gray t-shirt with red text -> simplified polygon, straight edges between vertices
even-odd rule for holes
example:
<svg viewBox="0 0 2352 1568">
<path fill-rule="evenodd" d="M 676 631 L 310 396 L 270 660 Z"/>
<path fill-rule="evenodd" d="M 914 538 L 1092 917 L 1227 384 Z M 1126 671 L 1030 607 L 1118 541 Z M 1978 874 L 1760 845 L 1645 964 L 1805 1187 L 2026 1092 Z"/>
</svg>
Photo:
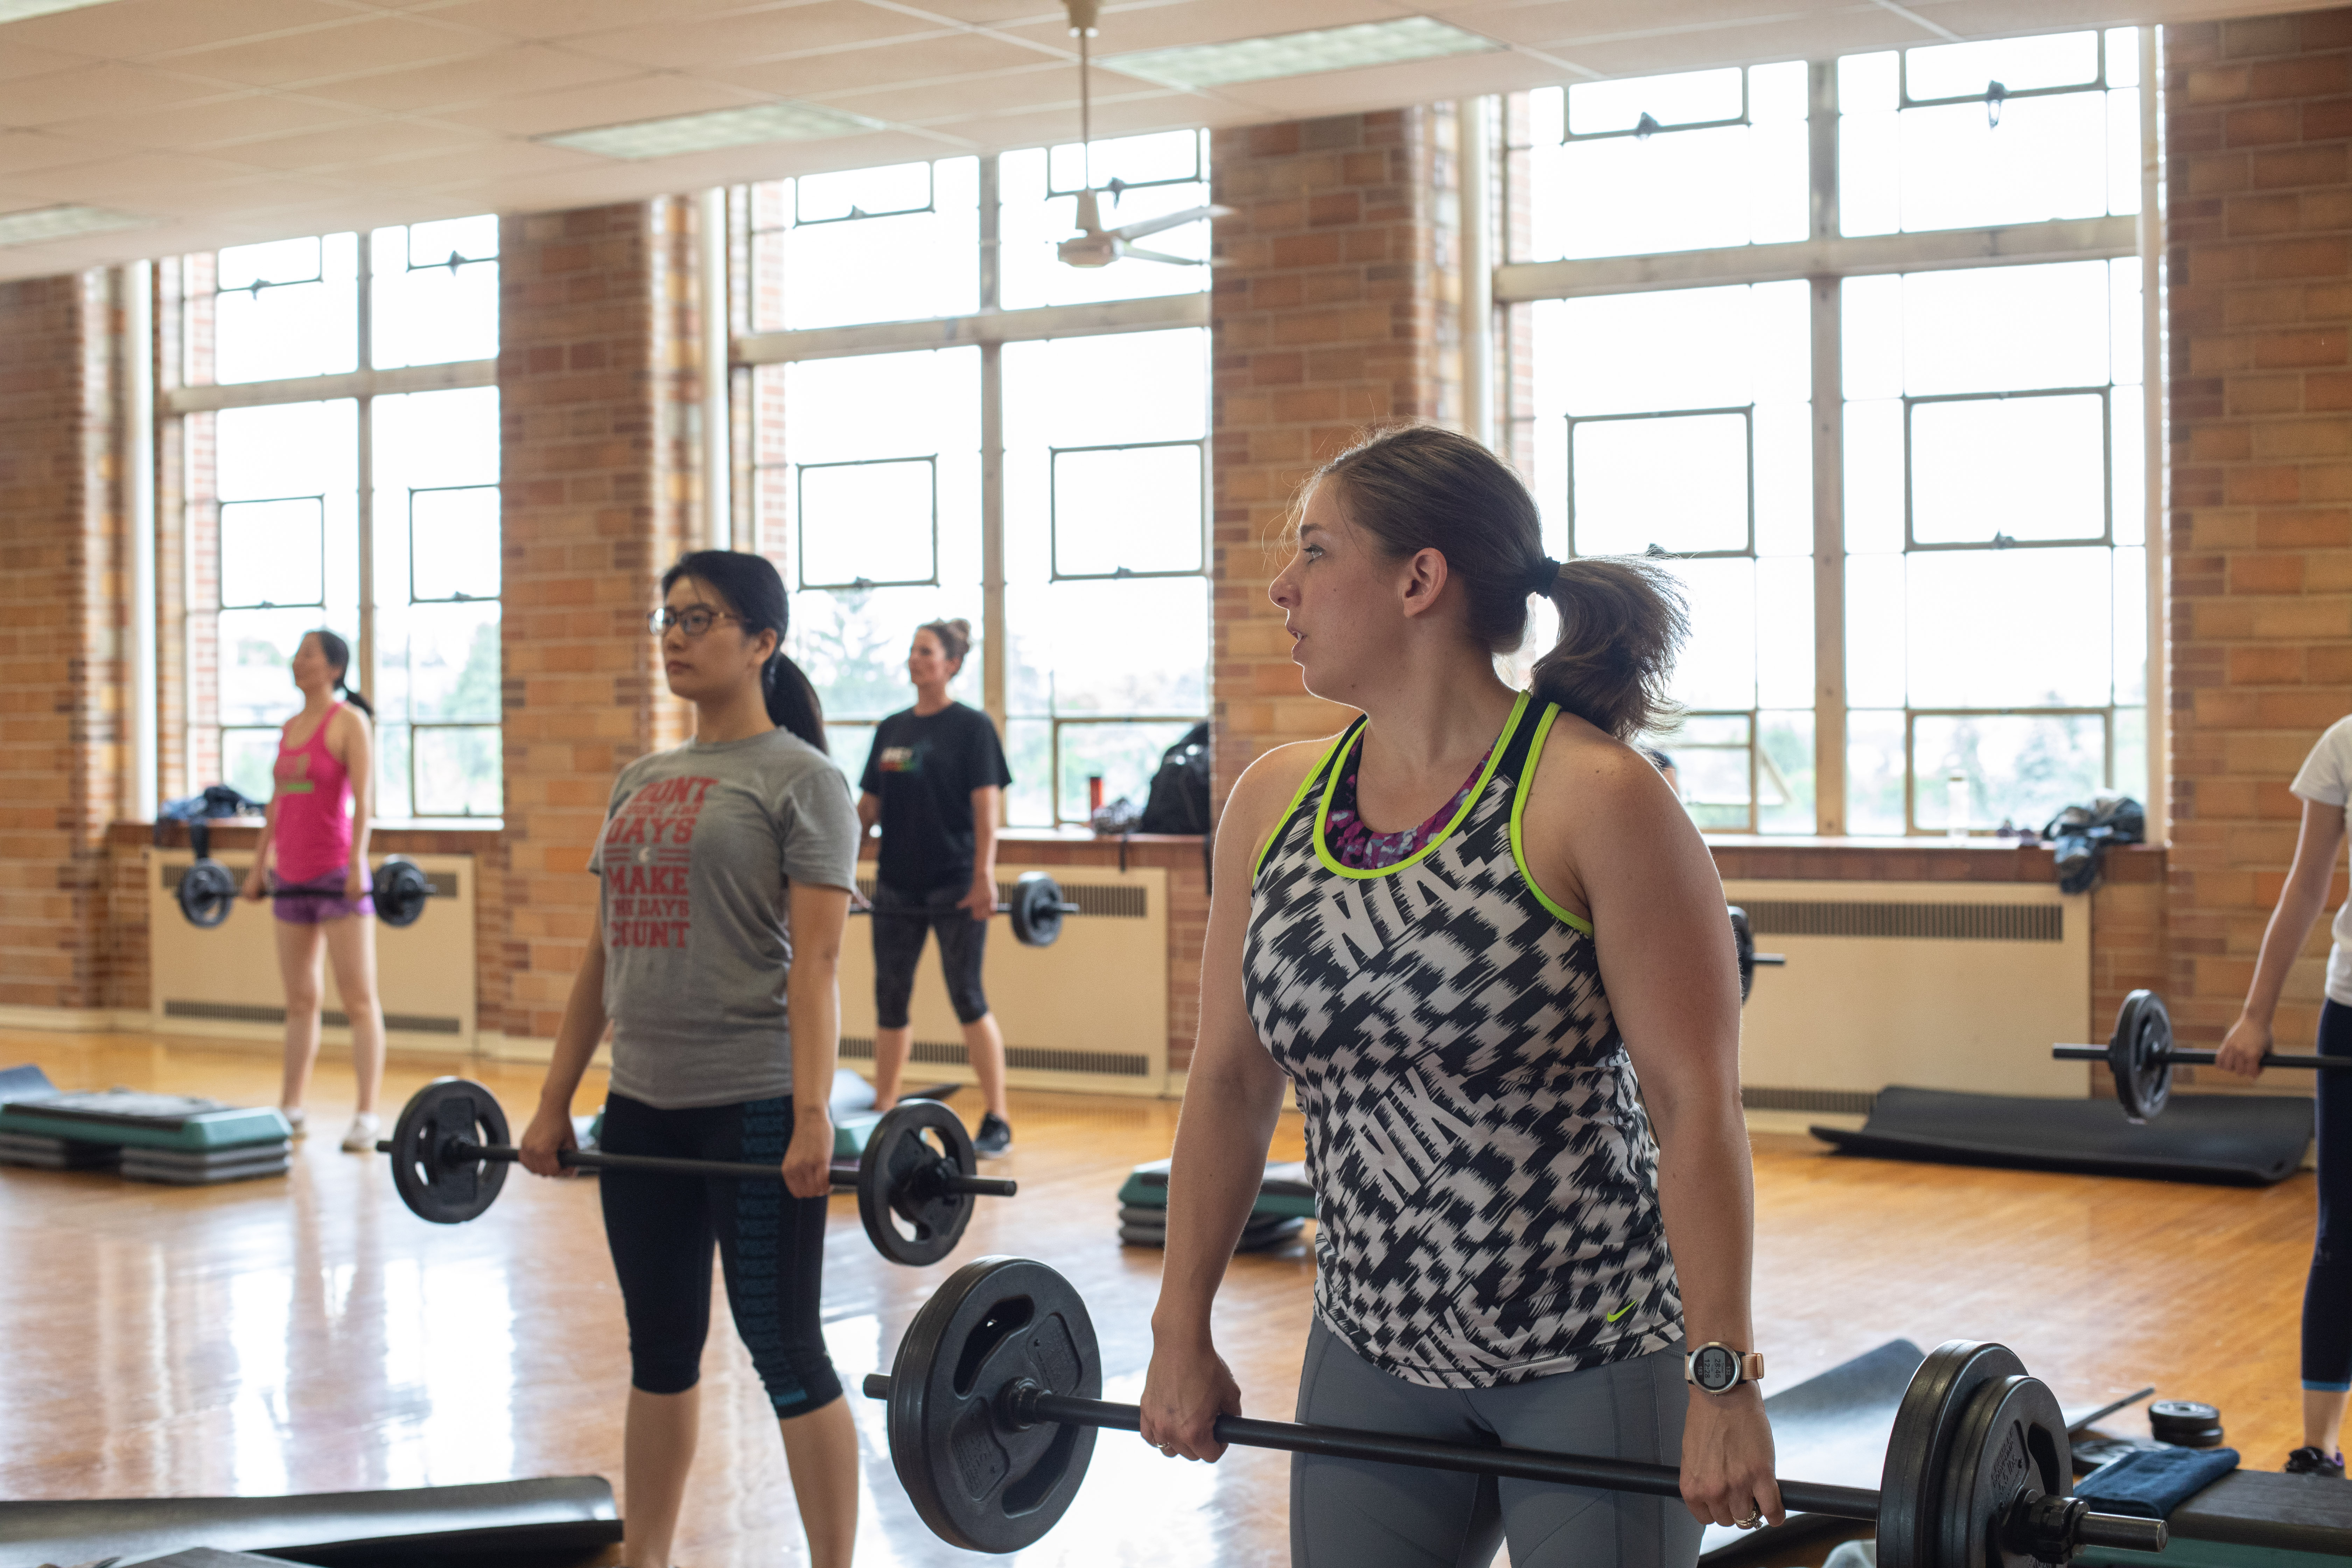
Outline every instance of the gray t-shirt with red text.
<svg viewBox="0 0 2352 1568">
<path fill-rule="evenodd" d="M 602 879 L 600 910 L 605 950 L 604 1006 L 614 1026 L 611 1090 L 663 1110 L 728 1104 L 790 1094 L 793 1087 L 785 986 L 793 954 L 786 914 L 790 883 L 852 888 L 860 832 L 845 779 L 822 752 L 782 729 L 733 742 L 688 744 L 638 759 L 620 772 L 590 866 Z"/>
</svg>

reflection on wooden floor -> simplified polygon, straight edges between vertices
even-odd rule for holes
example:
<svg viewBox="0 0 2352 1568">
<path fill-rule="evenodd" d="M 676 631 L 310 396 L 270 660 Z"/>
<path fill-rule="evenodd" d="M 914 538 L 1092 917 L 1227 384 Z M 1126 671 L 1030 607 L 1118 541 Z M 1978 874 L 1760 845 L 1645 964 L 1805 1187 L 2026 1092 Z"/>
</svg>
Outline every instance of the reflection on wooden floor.
<svg viewBox="0 0 2352 1568">
<path fill-rule="evenodd" d="M 400 1205 L 381 1159 L 338 1152 L 351 1083 L 330 1053 L 290 1179 L 183 1191 L 85 1174 L 0 1170 L 0 1342 L 8 1348 L 0 1495 L 11 1499 L 299 1491 L 457 1483 L 565 1473 L 618 1474 L 625 1337 L 590 1183 L 512 1178 L 491 1213 L 464 1227 L 428 1226 Z M 2003 1339 L 2071 1405 L 2156 1382 L 2161 1394 L 2215 1402 L 2249 1465 L 2274 1468 L 2297 1440 L 2296 1324 L 2315 1204 L 2308 1173 L 2264 1192 L 1831 1158 L 1803 1138 L 1759 1137 L 1759 1324 L 1780 1386 L 1895 1337 Z M 1160 1255 L 1118 1246 L 1114 1192 L 1129 1165 L 1167 1152 L 1173 1103 L 1032 1093 L 1014 1097 L 1018 1147 L 994 1167 L 1021 1179 L 1020 1198 L 984 1205 L 954 1258 L 927 1270 L 898 1269 L 872 1253 L 847 1197 L 836 1197 L 827 1262 L 828 1340 L 845 1384 L 884 1365 L 914 1307 L 958 1264 L 990 1251 L 1037 1256 L 1068 1274 L 1090 1303 L 1107 1362 L 1107 1398 L 1138 1395 Z M 1274 1564 L 1286 1562 L 1285 1458 L 1239 1449 L 1216 1468 L 1165 1462 L 1129 1436 L 1104 1434 L 1082 1497 L 1059 1531 L 1019 1561 L 1033 1564 Z M 706 1359 L 705 1431 L 677 1552 L 696 1568 L 803 1562 L 776 1428 L 722 1311 Z M 0 1033 L 0 1066 L 37 1060 L 64 1087 L 125 1085 L 268 1104 L 277 1072 L 268 1056 L 144 1038 Z M 1311 1296 L 1312 1263 L 1298 1247 L 1237 1260 L 1221 1308 L 1220 1339 L 1255 1414 L 1287 1416 Z M 868 1483 L 860 1561 L 881 1565 L 966 1563 L 917 1521 L 889 1473 L 877 1405 L 859 1398 Z M 536 1095 L 537 1069 L 464 1066 L 498 1090 L 519 1126 Z M 386 1093 L 396 1105 L 441 1066 L 396 1063 Z M 1276 1154 L 1296 1158 L 1298 1128 L 1288 1117 Z M 2137 1414 L 2109 1429 L 2145 1434 Z"/>
</svg>

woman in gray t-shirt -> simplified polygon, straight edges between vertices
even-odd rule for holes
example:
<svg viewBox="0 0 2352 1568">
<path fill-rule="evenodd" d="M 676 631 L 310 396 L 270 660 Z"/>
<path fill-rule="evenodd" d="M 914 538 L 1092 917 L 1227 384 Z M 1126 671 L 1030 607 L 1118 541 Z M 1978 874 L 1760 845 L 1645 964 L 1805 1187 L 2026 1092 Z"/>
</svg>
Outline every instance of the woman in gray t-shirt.
<svg viewBox="0 0 2352 1568">
<path fill-rule="evenodd" d="M 599 922 L 571 993 L 537 1112 L 520 1144 L 523 1164 L 541 1175 L 561 1175 L 560 1151 L 572 1144 L 572 1097 L 609 1022 L 614 1060 L 600 1147 L 610 1152 L 782 1164 L 782 1184 L 606 1171 L 598 1184 L 605 1228 L 625 1304 L 632 1362 L 625 1440 L 625 1562 L 635 1568 L 667 1564 L 698 1434 L 698 1375 L 709 1319 L 710 1256 L 717 1247 L 735 1321 L 775 1410 L 814 1565 L 846 1568 L 855 1539 L 858 1472 L 856 1431 L 821 1333 L 821 1271 L 834 1135 L 826 1107 L 838 1047 L 837 964 L 860 835 L 845 779 L 827 758 L 818 702 L 803 674 L 780 649 L 788 611 L 779 574 L 758 555 L 709 550 L 687 554 L 662 577 L 665 607 L 652 615 L 670 691 L 696 705 L 695 740 L 631 763 L 617 778 L 590 867 L 601 879 Z"/>
</svg>

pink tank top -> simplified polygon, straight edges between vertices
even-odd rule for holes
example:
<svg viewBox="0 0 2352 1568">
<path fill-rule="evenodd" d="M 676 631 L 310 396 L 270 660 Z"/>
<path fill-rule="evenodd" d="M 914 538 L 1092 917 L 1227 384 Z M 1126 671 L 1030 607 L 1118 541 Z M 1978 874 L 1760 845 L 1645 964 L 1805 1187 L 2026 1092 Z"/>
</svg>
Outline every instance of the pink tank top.
<svg viewBox="0 0 2352 1568">
<path fill-rule="evenodd" d="M 298 748 L 287 745 L 283 731 L 275 766 L 276 868 L 281 882 L 303 882 L 342 868 L 348 862 L 352 844 L 351 788 L 347 769 L 331 754 L 326 743 L 327 730 L 342 703 L 338 701 L 328 710 L 307 742 Z"/>
</svg>

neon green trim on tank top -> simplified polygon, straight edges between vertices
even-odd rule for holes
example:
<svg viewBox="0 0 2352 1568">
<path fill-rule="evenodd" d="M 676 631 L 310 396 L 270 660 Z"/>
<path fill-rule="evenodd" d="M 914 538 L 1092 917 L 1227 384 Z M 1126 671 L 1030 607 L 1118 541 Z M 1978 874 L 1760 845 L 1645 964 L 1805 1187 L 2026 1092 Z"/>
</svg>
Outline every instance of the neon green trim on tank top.
<svg viewBox="0 0 2352 1568">
<path fill-rule="evenodd" d="M 1354 721 L 1345 728 L 1302 779 L 1274 828 L 1261 846 L 1253 863 L 1252 882 L 1262 869 L 1264 862 L 1316 780 L 1329 763 L 1336 750 L 1346 743 L 1361 721 Z"/>
<path fill-rule="evenodd" d="M 1531 741 L 1528 754 L 1516 791 L 1509 821 L 1508 838 L 1514 862 L 1528 891 L 1549 913 L 1588 936 L 1593 935 L 1593 925 L 1553 900 L 1538 885 L 1525 858 L 1522 831 L 1523 816 L 1528 795 L 1551 727 L 1561 710 L 1555 705 L 1548 705 Z"/>
<path fill-rule="evenodd" d="M 1426 858 L 1454 834 L 1479 803 L 1528 706 L 1528 694 L 1519 692 L 1507 721 L 1490 750 L 1476 782 L 1465 797 L 1463 804 L 1439 834 L 1410 856 L 1389 866 L 1370 868 L 1349 868 L 1340 864 L 1327 847 L 1328 817 L 1340 769 L 1331 768 L 1317 809 L 1312 837 L 1317 857 L 1327 870 L 1353 879 L 1368 879 L 1392 874 Z"/>
</svg>

